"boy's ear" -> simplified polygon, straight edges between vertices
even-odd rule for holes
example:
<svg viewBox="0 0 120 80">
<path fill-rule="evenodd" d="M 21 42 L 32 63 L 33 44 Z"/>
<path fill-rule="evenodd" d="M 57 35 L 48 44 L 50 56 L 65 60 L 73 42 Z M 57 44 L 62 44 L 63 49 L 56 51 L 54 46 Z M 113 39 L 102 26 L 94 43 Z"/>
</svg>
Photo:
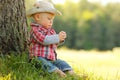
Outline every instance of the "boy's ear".
<svg viewBox="0 0 120 80">
<path fill-rule="evenodd" d="M 40 14 L 35 14 L 34 17 L 36 20 L 40 20 Z"/>
</svg>

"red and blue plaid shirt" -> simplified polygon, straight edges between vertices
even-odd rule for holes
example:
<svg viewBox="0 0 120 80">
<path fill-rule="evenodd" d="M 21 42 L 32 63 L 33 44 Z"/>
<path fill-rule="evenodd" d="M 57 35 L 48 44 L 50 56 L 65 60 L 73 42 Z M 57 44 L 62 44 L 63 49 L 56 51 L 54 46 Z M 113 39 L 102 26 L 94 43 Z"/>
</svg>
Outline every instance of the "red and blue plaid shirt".
<svg viewBox="0 0 120 80">
<path fill-rule="evenodd" d="M 53 44 L 45 45 L 44 42 L 46 36 L 49 35 L 55 35 L 56 34 L 55 30 L 51 28 L 52 29 L 46 29 L 40 25 L 35 23 L 31 23 L 31 30 L 30 34 L 31 34 L 30 42 L 31 42 L 29 51 L 30 53 L 30 55 L 39 57 L 43 57 L 48 59 L 51 60 L 55 60 L 56 58 L 56 54 L 55 49 L 57 48 L 57 44 Z"/>
</svg>

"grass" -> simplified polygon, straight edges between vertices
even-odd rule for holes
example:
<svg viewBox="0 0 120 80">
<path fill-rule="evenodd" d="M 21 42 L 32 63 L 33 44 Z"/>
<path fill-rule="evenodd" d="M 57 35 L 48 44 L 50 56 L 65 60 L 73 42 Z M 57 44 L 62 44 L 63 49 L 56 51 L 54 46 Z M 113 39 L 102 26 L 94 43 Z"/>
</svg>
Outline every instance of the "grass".
<svg viewBox="0 0 120 80">
<path fill-rule="evenodd" d="M 78 51 L 72 50 L 66 50 L 66 51 L 63 49 L 61 49 L 57 52 L 59 52 L 58 56 L 63 59 L 67 61 L 73 66 L 75 71 L 77 74 L 81 74 L 80 70 L 81 71 L 82 69 L 84 73 L 87 74 L 88 74 L 89 79 L 92 80 L 120 80 L 120 61 L 119 63 L 120 59 L 120 48 L 116 48 L 114 49 L 112 50 L 114 51 L 99 51 L 95 50 L 87 51 L 82 50 Z"/>
<path fill-rule="evenodd" d="M 23 55 L 19 55 L 15 56 L 16 55 L 11 55 L 1 56 L 0 59 L 0 80 L 59 80 L 57 79 L 62 80 L 82 80 L 82 77 L 76 76 L 78 75 L 70 76 L 72 75 L 68 75 L 68 77 L 64 78 L 62 78 L 58 75 L 54 73 L 50 74 L 46 72 L 43 72 L 40 68 L 38 69 L 36 68 L 34 62 L 37 62 L 34 60 L 30 63 L 29 64 L 27 58 L 28 60 L 28 58 L 26 54 L 27 53 L 23 53 Z"/>
<path fill-rule="evenodd" d="M 81 51 L 71 50 L 67 50 L 62 48 L 57 51 L 58 53 L 58 58 L 60 58 L 68 62 L 73 68 L 76 74 L 77 75 L 67 75 L 69 76 L 65 78 L 61 78 L 56 74 L 51 74 L 44 72 L 40 69 L 35 68 L 34 60 L 32 65 L 32 63 L 28 63 L 28 58 L 26 54 L 27 53 L 22 53 L 25 55 L 16 55 L 18 56 L 13 55 L 9 55 L 3 56 L 1 54 L 0 61 L 0 80 L 120 80 L 120 62 L 119 64 L 120 58 L 120 49 L 117 49 L 117 48 L 112 51 L 99 51 L 93 50 L 89 51 L 79 50 Z M 87 75 L 87 78 L 85 78 L 85 75 Z"/>
</svg>

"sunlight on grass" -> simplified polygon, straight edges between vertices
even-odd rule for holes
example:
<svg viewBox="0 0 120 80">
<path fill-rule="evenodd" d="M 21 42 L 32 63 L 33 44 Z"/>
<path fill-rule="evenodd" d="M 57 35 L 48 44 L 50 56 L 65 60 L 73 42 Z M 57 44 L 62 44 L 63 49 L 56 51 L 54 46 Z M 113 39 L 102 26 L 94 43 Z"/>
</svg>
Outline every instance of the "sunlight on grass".
<svg viewBox="0 0 120 80">
<path fill-rule="evenodd" d="M 71 50 L 63 48 L 61 48 L 57 50 L 58 56 L 58 58 L 60 58 L 66 61 L 72 66 L 74 70 L 77 75 L 71 75 L 65 78 L 61 78 L 60 79 L 58 75 L 54 74 L 49 74 L 42 71 L 40 67 L 38 70 L 35 66 L 36 65 L 34 61 L 34 60 L 30 63 L 28 63 L 28 55 L 25 53 L 22 54 L 24 55 L 16 55 L 18 56 L 11 54 L 12 55 L 1 56 L 0 59 L 0 80 L 39 80 L 58 80 L 58 77 L 59 79 L 60 80 L 120 80 L 120 48 L 115 48 L 111 51 L 102 51 L 92 50 L 88 51 L 82 50 L 76 51 L 78 50 Z"/>
<path fill-rule="evenodd" d="M 7 74 L 9 75 L 1 76 L 0 74 L 0 80 L 11 80 L 11 73 Z"/>
<path fill-rule="evenodd" d="M 56 52 L 60 53 L 58 54 L 59 58 L 61 58 L 65 60 L 71 64 L 75 70 L 76 73 L 79 74 L 84 74 L 84 73 L 89 75 L 89 77 L 91 77 L 90 75 L 93 75 L 91 80 L 95 79 L 94 78 L 94 77 L 98 78 L 97 77 L 101 79 L 99 80 L 118 80 L 120 79 L 119 75 L 120 77 L 120 56 L 117 55 L 120 55 L 120 49 L 113 49 L 113 51 L 95 51 L 97 50 L 86 51 L 82 50 L 78 51 L 72 50 L 60 49 Z"/>
</svg>

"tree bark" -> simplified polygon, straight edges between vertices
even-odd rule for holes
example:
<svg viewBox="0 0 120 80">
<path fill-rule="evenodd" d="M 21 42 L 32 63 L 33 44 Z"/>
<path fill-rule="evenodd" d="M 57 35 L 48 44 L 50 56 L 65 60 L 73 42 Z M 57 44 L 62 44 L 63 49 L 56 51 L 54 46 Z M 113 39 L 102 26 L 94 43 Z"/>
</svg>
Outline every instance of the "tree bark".
<svg viewBox="0 0 120 80">
<path fill-rule="evenodd" d="M 16 53 L 20 53 L 26 50 L 27 48 L 27 41 L 26 43 L 28 33 L 27 30 L 27 22 L 26 17 L 24 0 L 0 0 L 0 53 L 5 54 L 7 54 L 11 52 L 11 51 L 15 51 Z"/>
</svg>

